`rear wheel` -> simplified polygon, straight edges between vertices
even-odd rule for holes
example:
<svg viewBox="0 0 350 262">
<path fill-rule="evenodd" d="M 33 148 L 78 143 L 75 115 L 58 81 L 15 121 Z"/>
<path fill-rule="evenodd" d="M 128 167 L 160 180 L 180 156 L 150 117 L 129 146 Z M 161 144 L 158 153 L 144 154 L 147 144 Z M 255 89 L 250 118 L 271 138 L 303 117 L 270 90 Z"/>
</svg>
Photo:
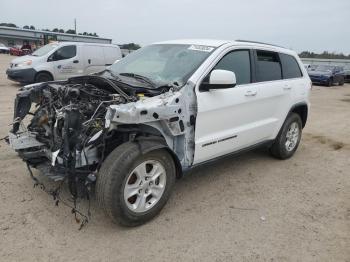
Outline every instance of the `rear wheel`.
<svg viewBox="0 0 350 262">
<path fill-rule="evenodd" d="M 339 80 L 339 85 L 342 86 L 343 86 L 345 81 L 344 82 L 344 77 Z"/>
<path fill-rule="evenodd" d="M 52 76 L 48 73 L 44 72 L 41 72 L 37 74 L 35 78 L 35 82 L 37 83 L 44 82 L 52 81 L 53 80 Z"/>
<path fill-rule="evenodd" d="M 166 203 L 171 193 L 175 180 L 175 165 L 171 156 L 165 149 L 159 149 L 145 154 L 141 154 L 136 143 L 125 143 L 114 150 L 107 158 L 102 166 L 97 180 L 96 191 L 97 197 L 100 204 L 108 215 L 112 220 L 126 226 L 136 226 L 145 223 L 157 215 Z"/>
<path fill-rule="evenodd" d="M 302 124 L 301 119 L 299 115 L 292 112 L 288 117 L 283 125 L 281 130 L 270 149 L 271 154 L 275 157 L 279 159 L 288 159 L 294 154 L 297 149 L 301 139 L 302 129 Z"/>
</svg>

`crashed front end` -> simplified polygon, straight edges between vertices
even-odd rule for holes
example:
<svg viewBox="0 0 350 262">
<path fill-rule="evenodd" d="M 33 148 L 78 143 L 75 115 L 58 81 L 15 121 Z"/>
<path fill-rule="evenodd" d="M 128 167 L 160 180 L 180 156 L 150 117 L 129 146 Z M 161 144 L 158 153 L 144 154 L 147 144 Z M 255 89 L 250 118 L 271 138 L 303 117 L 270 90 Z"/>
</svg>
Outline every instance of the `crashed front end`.
<svg viewBox="0 0 350 262">
<path fill-rule="evenodd" d="M 122 143 L 132 140 L 145 139 L 161 139 L 163 144 L 171 150 L 179 161 L 179 165 L 185 168 L 192 164 L 194 152 L 194 121 L 196 113 L 195 98 L 193 84 L 189 82 L 182 88 L 167 87 L 156 90 L 140 88 L 131 88 L 120 83 L 116 83 L 106 78 L 90 75 L 91 76 L 77 77 L 61 82 L 51 82 L 26 86 L 17 95 L 15 102 L 14 118 L 13 127 L 9 134 L 9 144 L 29 166 L 40 170 L 44 174 L 56 181 L 67 181 L 72 195 L 78 197 L 86 192 L 86 187 L 95 181 L 97 172 L 108 154 Z"/>
<path fill-rule="evenodd" d="M 17 95 L 15 102 L 13 127 L 9 134 L 8 140 L 11 146 L 28 165 L 38 169 L 44 174 L 56 181 L 67 181 L 71 194 L 75 197 L 82 195 L 86 190 L 86 185 L 95 181 L 95 175 L 103 160 L 107 149 L 117 142 L 114 134 L 105 128 L 105 115 L 109 106 L 129 102 L 134 99 L 108 80 L 98 77 L 91 77 L 71 79 L 63 82 L 51 82 L 26 86 Z"/>
<path fill-rule="evenodd" d="M 71 78 L 62 82 L 50 82 L 26 86 L 16 95 L 13 126 L 8 137 L 8 141 L 11 146 L 27 164 L 28 170 L 36 185 L 40 185 L 45 191 L 52 195 L 57 205 L 59 201 L 65 203 L 59 196 L 61 186 L 67 182 L 73 201 L 73 205 L 65 204 L 71 207 L 74 214 L 79 214 L 84 218 L 82 225 L 88 221 L 88 216 L 79 211 L 76 207 L 77 198 L 90 199 L 90 192 L 98 176 L 98 172 L 103 162 L 110 153 L 120 145 L 126 142 L 138 143 L 141 154 L 153 149 L 164 147 L 171 152 L 178 169 L 184 169 L 193 164 L 195 119 L 197 109 L 193 83 L 189 82 L 184 87 L 164 86 L 157 89 L 151 89 L 140 87 L 131 87 L 120 82 L 115 82 L 110 79 L 94 75 Z M 56 181 L 60 181 L 59 186 L 53 189 L 47 190 L 42 182 L 34 175 L 31 168 L 36 168 L 43 174 Z"/>
</svg>

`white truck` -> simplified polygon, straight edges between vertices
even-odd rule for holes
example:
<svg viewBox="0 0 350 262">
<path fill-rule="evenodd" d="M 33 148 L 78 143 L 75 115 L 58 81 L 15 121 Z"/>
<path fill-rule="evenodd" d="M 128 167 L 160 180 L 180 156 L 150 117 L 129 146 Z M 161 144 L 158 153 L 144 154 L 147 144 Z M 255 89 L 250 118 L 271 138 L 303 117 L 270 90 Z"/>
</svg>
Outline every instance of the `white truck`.
<svg viewBox="0 0 350 262">
<path fill-rule="evenodd" d="M 54 180 L 66 180 L 74 198 L 82 196 L 96 183 L 97 200 L 112 220 L 128 226 L 140 225 L 156 216 L 168 200 L 176 179 L 192 168 L 226 156 L 261 146 L 267 146 L 274 157 L 286 159 L 292 156 L 298 148 L 303 128 L 307 121 L 311 83 L 305 68 L 295 52 L 281 47 L 256 42 L 212 40 L 176 40 L 149 45 L 127 56 L 102 73 L 71 78 L 66 81 L 36 84 L 27 86 L 17 95 L 13 128 L 9 134 L 9 142 L 27 164 L 29 169 L 35 167 Z M 30 116 L 31 120 L 26 128 L 21 122 Z M 28 115 L 32 103 L 36 104 L 35 111 Z"/>
<path fill-rule="evenodd" d="M 121 59 L 121 52 L 119 46 L 110 44 L 87 43 L 79 42 L 58 42 L 48 44 L 33 52 L 32 54 L 16 58 L 12 60 L 9 67 L 6 72 L 9 79 L 17 82 L 26 83 L 34 83 L 51 81 L 56 80 L 65 80 L 71 77 L 84 75 L 101 71 L 113 64 L 117 60 Z"/>
</svg>

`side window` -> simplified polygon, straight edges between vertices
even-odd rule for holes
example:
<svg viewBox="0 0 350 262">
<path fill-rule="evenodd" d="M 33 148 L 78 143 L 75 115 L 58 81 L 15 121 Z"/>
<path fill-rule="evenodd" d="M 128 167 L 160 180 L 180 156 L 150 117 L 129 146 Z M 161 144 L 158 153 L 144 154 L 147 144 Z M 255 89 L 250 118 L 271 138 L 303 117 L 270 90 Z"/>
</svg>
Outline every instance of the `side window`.
<svg viewBox="0 0 350 262">
<path fill-rule="evenodd" d="M 283 76 L 284 79 L 298 78 L 302 77 L 302 73 L 298 64 L 296 60 L 293 56 L 285 54 L 281 54 L 280 52 L 280 57 L 282 66 Z"/>
<path fill-rule="evenodd" d="M 237 85 L 251 83 L 251 75 L 250 58 L 249 51 L 247 50 L 236 50 L 238 51 L 233 51 L 225 55 L 218 63 L 214 68 L 215 69 L 229 70 L 230 71 L 235 72 Z"/>
<path fill-rule="evenodd" d="M 68 59 L 76 56 L 76 47 L 75 45 L 72 45 L 68 46 L 64 46 L 60 48 L 50 56 L 49 61 L 56 61 Z"/>
<path fill-rule="evenodd" d="M 278 55 L 279 54 L 275 52 L 258 50 L 256 52 L 257 56 L 256 71 L 256 78 L 257 82 L 269 81 L 282 79 L 282 72 L 280 63 Z"/>
</svg>

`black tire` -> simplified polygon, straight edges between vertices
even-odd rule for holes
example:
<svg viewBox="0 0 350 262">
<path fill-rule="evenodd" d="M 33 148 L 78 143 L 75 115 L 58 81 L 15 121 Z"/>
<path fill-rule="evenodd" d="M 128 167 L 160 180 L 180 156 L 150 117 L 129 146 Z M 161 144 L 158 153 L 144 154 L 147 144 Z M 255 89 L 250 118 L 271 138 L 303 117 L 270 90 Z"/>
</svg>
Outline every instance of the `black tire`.
<svg viewBox="0 0 350 262">
<path fill-rule="evenodd" d="M 125 226 L 138 226 L 152 219 L 159 213 L 166 203 L 169 198 L 173 188 L 175 181 L 176 174 L 175 165 L 171 155 L 164 149 L 160 149 L 149 152 L 145 154 L 141 154 L 139 147 L 136 143 L 128 142 L 121 145 L 111 152 L 102 165 L 97 178 L 96 187 L 96 195 L 99 203 L 109 217 L 115 222 Z M 166 175 L 165 189 L 160 198 L 150 209 L 144 212 L 135 212 L 128 207 L 126 201 L 124 198 L 124 188 L 131 173 L 138 165 L 149 160 L 154 160 L 159 162 L 164 168 Z"/>
<path fill-rule="evenodd" d="M 333 80 L 334 79 L 330 78 L 327 83 L 328 88 L 329 87 L 333 86 Z"/>
<path fill-rule="evenodd" d="M 299 115 L 295 113 L 291 113 L 287 118 L 284 123 L 279 133 L 270 149 L 270 154 L 276 158 L 277 158 L 282 160 L 290 158 L 294 154 L 297 149 L 301 139 L 302 131 L 302 123 L 301 119 Z M 298 138 L 296 143 L 292 150 L 288 150 L 286 145 L 287 141 L 287 133 L 293 123 L 296 123 L 298 127 L 299 132 L 298 133 Z"/>
<path fill-rule="evenodd" d="M 39 72 L 35 77 L 35 83 L 45 82 L 52 81 L 53 81 L 53 80 L 52 76 L 48 73 L 44 72 Z"/>
<path fill-rule="evenodd" d="M 345 81 L 344 78 L 344 77 L 339 80 L 339 85 L 342 86 L 343 86 Z"/>
</svg>

